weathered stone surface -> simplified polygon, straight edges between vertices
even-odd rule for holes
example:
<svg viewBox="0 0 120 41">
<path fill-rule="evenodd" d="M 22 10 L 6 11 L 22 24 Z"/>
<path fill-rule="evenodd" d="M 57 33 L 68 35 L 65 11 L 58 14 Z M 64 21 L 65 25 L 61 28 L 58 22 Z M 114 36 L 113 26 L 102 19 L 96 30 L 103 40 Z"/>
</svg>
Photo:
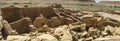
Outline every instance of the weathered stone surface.
<svg viewBox="0 0 120 41">
<path fill-rule="evenodd" d="M 71 28 L 71 30 L 79 32 L 83 32 L 86 31 L 86 25 L 84 24 L 79 25 L 81 26 Z"/>
<path fill-rule="evenodd" d="M 30 31 L 30 32 L 34 32 L 38 29 L 33 25 L 29 25 L 30 29 L 29 27 Z"/>
<path fill-rule="evenodd" d="M 105 27 L 106 26 L 109 25 L 114 27 L 117 26 L 119 27 L 120 26 L 119 22 L 117 22 L 107 21 L 103 23 Z"/>
<path fill-rule="evenodd" d="M 5 7 L 7 8 L 3 8 L 1 9 L 2 13 L 3 19 L 7 20 L 9 23 L 12 22 L 16 21 L 24 17 L 28 17 L 32 19 L 33 22 L 35 18 L 41 15 L 38 14 L 43 14 L 43 16 L 47 18 L 51 18 L 55 16 L 57 16 L 54 11 L 53 7 L 25 7 L 21 8 L 15 7 Z M 14 12 L 15 11 L 17 12 Z M 11 21 L 11 19 L 12 19 L 12 20 Z"/>
<path fill-rule="evenodd" d="M 50 23 L 51 27 L 55 27 L 60 26 L 61 22 L 59 18 L 57 17 L 53 17 L 52 19 L 51 17 Z"/>
<path fill-rule="evenodd" d="M 63 8 L 61 4 L 53 4 L 52 7 L 55 8 Z"/>
<path fill-rule="evenodd" d="M 88 32 L 85 31 L 81 34 L 81 38 L 86 38 L 90 37 L 90 34 Z"/>
<path fill-rule="evenodd" d="M 2 16 L 0 16 L 0 34 L 1 36 L 1 31 L 3 26 L 2 21 Z"/>
<path fill-rule="evenodd" d="M 120 11 L 112 11 L 111 13 L 120 15 Z"/>
<path fill-rule="evenodd" d="M 120 27 L 115 27 L 115 31 L 114 34 L 119 35 L 120 35 Z"/>
<path fill-rule="evenodd" d="M 65 18 L 65 24 L 70 24 L 74 22 L 73 20 L 69 18 Z"/>
<path fill-rule="evenodd" d="M 119 41 L 120 40 L 120 36 L 108 36 L 106 37 L 101 37 L 94 40 L 92 41 Z"/>
<path fill-rule="evenodd" d="M 49 27 L 48 23 L 48 19 L 43 17 L 37 17 L 33 23 L 34 26 L 38 28 L 43 27 L 46 23 Z"/>
<path fill-rule="evenodd" d="M 84 17 L 83 20 L 87 27 L 93 26 L 91 27 L 103 26 L 103 18 L 101 17 Z"/>
<path fill-rule="evenodd" d="M 60 41 L 72 41 L 72 36 L 69 31 L 70 30 L 66 30 L 66 32 L 64 29 L 63 34 L 64 35 L 60 36 Z"/>
<path fill-rule="evenodd" d="M 0 40 L 2 40 L 2 36 L 0 34 Z"/>
<path fill-rule="evenodd" d="M 11 35 L 7 37 L 7 40 L 1 40 L 4 41 L 29 41 L 30 37 L 17 35 Z"/>
<path fill-rule="evenodd" d="M 82 39 L 78 39 L 78 41 L 84 41 L 86 39 L 84 38 L 80 38 Z"/>
<path fill-rule="evenodd" d="M 29 33 L 30 32 L 30 28 L 32 27 L 28 26 L 32 24 L 32 22 L 30 18 L 26 17 L 27 18 L 23 18 L 17 21 L 10 23 L 11 28 L 15 30 L 20 34 L 25 33 Z"/>
<path fill-rule="evenodd" d="M 19 33 L 17 31 L 12 29 L 11 25 L 5 20 L 2 20 L 3 28 L 5 32 L 1 34 L 7 33 L 9 35 L 14 35 Z"/>
<path fill-rule="evenodd" d="M 67 26 L 63 26 L 61 27 L 56 28 L 55 32 L 53 33 L 56 38 L 60 41 L 72 41 L 72 36 L 69 30 L 64 28 L 69 27 Z"/>
<path fill-rule="evenodd" d="M 104 21 L 103 17 L 94 17 L 98 20 L 97 21 L 96 25 L 100 27 L 103 26 L 103 21 Z"/>
<path fill-rule="evenodd" d="M 1 10 L 3 19 L 7 20 L 9 23 L 12 22 L 19 20 L 19 19 L 23 17 L 19 17 L 21 16 L 19 12 L 19 8 L 15 7 L 5 7 L 7 8 L 2 8 Z"/>
<path fill-rule="evenodd" d="M 83 41 L 92 41 L 94 39 L 91 37 L 87 38 Z"/>
<path fill-rule="evenodd" d="M 120 15 L 113 14 L 101 12 L 97 12 L 97 14 L 101 15 L 102 17 L 115 20 L 119 22 L 120 22 L 120 17 L 119 19 Z"/>
<path fill-rule="evenodd" d="M 92 18 L 85 18 L 84 21 L 87 27 L 89 27 L 93 25 L 93 23 L 91 19 Z"/>
<path fill-rule="evenodd" d="M 108 26 L 105 27 L 105 31 L 106 31 L 110 32 L 107 34 L 113 34 L 115 32 L 115 28 L 113 28 L 113 27 L 108 25 Z"/>
<path fill-rule="evenodd" d="M 47 34 L 43 34 L 41 35 L 36 38 L 30 41 L 58 41 L 56 38 L 51 35 Z"/>
<path fill-rule="evenodd" d="M 64 28 L 56 28 L 54 32 L 55 37 L 56 36 L 61 36 L 59 35 L 63 34 Z"/>
<path fill-rule="evenodd" d="M 59 18 L 62 26 L 63 24 L 64 26 L 65 22 L 64 16 L 60 16 Z"/>
<path fill-rule="evenodd" d="M 90 27 L 88 31 L 89 34 L 90 32 L 90 35 L 94 38 L 96 38 L 100 36 L 99 32 L 100 33 L 101 32 L 97 29 L 92 27 Z"/>
<path fill-rule="evenodd" d="M 103 37 L 108 35 L 108 32 L 102 31 L 101 34 Z"/>
<path fill-rule="evenodd" d="M 72 34 L 73 38 L 72 36 L 73 40 L 74 41 L 79 41 L 79 39 L 82 40 L 81 37 L 82 33 L 75 33 L 77 34 Z"/>
<path fill-rule="evenodd" d="M 93 12 L 85 11 L 81 11 L 81 14 L 87 14 L 85 15 L 92 14 L 93 14 Z"/>
<path fill-rule="evenodd" d="M 25 8 L 21 8 L 20 12 L 21 11 L 23 12 L 19 13 L 24 15 L 24 17 L 28 17 L 32 19 L 33 22 L 37 16 L 38 17 L 40 13 L 38 12 L 38 8 L 36 7 L 23 7 Z"/>
<path fill-rule="evenodd" d="M 99 29 L 97 30 L 104 31 L 105 29 L 105 27 L 101 26 L 99 26 L 95 28 Z"/>
<path fill-rule="evenodd" d="M 111 36 L 116 35 L 120 35 L 120 31 L 118 27 L 120 26 L 120 22 L 119 22 L 120 20 L 119 15 L 106 13 L 100 12 L 99 12 L 95 13 L 95 12 L 83 11 L 79 12 L 79 10 L 74 11 L 69 9 L 68 10 L 63 8 L 60 4 L 56 4 L 58 5 L 55 5 L 47 7 L 30 7 L 26 6 L 22 8 L 15 7 L 11 6 L 13 7 L 2 8 L 2 13 L 3 19 L 7 20 L 9 22 L 7 22 L 3 20 L 2 21 L 3 27 L 5 28 L 2 28 L 2 33 L 4 40 L 8 35 L 6 34 L 16 34 L 18 31 L 18 34 L 22 34 L 22 36 L 28 36 L 31 38 L 29 39 L 24 38 L 26 39 L 22 41 L 91 41 L 99 37 L 105 37 L 111 35 Z M 15 39 L 15 41 L 20 41 L 19 39 Z M 25 18 L 25 17 L 29 17 L 30 18 Z M 14 39 L 10 40 L 13 41 L 14 41 Z M 13 11 L 17 10 L 16 11 L 16 12 Z M 106 26 L 109 25 L 111 26 Z M 94 12 L 95 14 L 93 14 Z M 7 15 L 8 13 L 8 17 Z M 65 26 L 62 26 L 63 25 Z"/>
<path fill-rule="evenodd" d="M 43 14 L 43 16 L 47 18 L 51 18 L 57 16 L 54 11 L 53 7 L 39 7 L 38 10 L 39 13 Z"/>
<path fill-rule="evenodd" d="M 37 32 L 38 30 L 38 34 L 40 32 L 46 32 L 44 33 L 48 32 L 51 32 L 53 30 L 49 29 L 51 28 L 46 25 L 42 26 L 44 27 L 38 28 Z"/>
<path fill-rule="evenodd" d="M 24 17 L 29 17 L 34 21 L 36 17 L 40 16 L 41 13 L 44 17 L 48 18 L 51 18 L 58 15 L 55 14 L 55 13 L 53 8 L 51 7 L 27 7 L 23 8 L 23 11 Z M 21 9 L 21 11 L 22 11 L 22 10 Z"/>
</svg>

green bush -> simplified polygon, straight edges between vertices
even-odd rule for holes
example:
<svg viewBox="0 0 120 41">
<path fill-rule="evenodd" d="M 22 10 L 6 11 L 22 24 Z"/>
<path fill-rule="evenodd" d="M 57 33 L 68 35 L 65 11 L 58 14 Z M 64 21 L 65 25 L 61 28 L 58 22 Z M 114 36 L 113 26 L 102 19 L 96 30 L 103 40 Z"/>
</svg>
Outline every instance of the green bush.
<svg viewBox="0 0 120 41">
<path fill-rule="evenodd" d="M 113 8 L 113 6 L 108 6 L 111 8 Z"/>
<path fill-rule="evenodd" d="M 117 8 L 117 6 L 114 6 L 114 8 Z"/>
<path fill-rule="evenodd" d="M 23 4 L 33 4 L 30 2 L 26 3 Z"/>
<path fill-rule="evenodd" d="M 14 2 L 13 4 L 20 4 L 18 2 Z"/>
<path fill-rule="evenodd" d="M 92 6 L 94 6 L 94 4 L 89 5 Z"/>
<path fill-rule="evenodd" d="M 120 8 L 120 6 L 117 7 Z"/>
</svg>

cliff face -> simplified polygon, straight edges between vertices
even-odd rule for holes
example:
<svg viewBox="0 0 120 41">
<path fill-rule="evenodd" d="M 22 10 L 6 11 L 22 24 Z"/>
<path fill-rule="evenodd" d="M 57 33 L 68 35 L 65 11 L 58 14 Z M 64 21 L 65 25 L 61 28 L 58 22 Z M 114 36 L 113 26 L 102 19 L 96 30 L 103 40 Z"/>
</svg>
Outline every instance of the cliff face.
<svg viewBox="0 0 120 41">
<path fill-rule="evenodd" d="M 102 1 L 99 3 L 105 3 L 116 4 L 120 4 L 120 1 Z"/>
<path fill-rule="evenodd" d="M 32 1 L 36 2 L 43 1 L 76 1 L 89 2 L 94 2 L 94 0 L 0 0 L 0 2 L 8 2 L 6 1 L 11 2 L 28 2 Z"/>
<path fill-rule="evenodd" d="M 78 1 L 90 2 L 94 2 L 94 0 L 80 0 Z"/>
</svg>

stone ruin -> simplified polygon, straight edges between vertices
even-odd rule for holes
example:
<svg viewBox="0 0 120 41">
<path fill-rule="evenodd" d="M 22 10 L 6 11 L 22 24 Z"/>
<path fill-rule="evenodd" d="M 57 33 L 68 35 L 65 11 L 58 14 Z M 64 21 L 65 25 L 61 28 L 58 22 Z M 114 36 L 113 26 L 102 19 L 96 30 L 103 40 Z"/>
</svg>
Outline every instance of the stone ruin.
<svg viewBox="0 0 120 41">
<path fill-rule="evenodd" d="M 45 34 L 46 36 L 50 36 L 55 39 L 54 41 L 60 40 L 62 41 L 66 40 L 63 38 L 66 38 L 71 39 L 67 41 L 78 41 L 80 39 L 86 40 L 87 41 L 87 39 L 90 40 L 96 39 L 97 38 L 101 36 L 113 35 L 112 31 L 110 30 L 106 30 L 105 26 L 116 23 L 113 20 L 115 19 L 106 19 L 106 17 L 101 15 L 97 15 L 92 12 L 86 12 L 71 10 L 63 8 L 60 4 L 56 4 L 51 6 L 45 7 L 26 7 L 28 6 L 23 7 L 19 8 L 21 7 L 14 7 L 14 6 L 2 8 L 1 10 L 2 12 L 2 16 L 3 20 L 1 20 L 2 25 L 3 23 L 3 29 L 2 27 L 3 31 L 2 29 L 3 38 L 6 38 L 8 34 L 9 35 L 18 35 L 28 33 L 31 35 L 29 36 L 33 36 L 35 35 L 30 33 L 32 32 L 39 33 L 48 33 L 53 35 L 53 36 Z M 119 26 L 120 21 L 119 23 L 117 20 L 118 24 L 113 26 L 113 27 L 115 26 L 119 27 L 120 25 Z M 43 36 L 39 36 L 41 37 L 36 37 L 39 38 L 43 38 Z M 86 39 L 82 39 L 84 38 L 86 38 Z M 36 40 L 35 40 L 33 41 L 38 41 Z M 66 25 L 68 26 L 63 26 Z M 66 35 L 68 34 L 69 36 Z M 51 41 L 53 41 L 52 39 Z M 61 27 L 62 26 L 64 27 Z M 57 27 L 59 28 L 56 28 Z"/>
<path fill-rule="evenodd" d="M 73 23 L 73 20 L 72 19 L 67 17 L 66 14 L 64 14 L 66 12 L 63 13 L 65 16 L 59 14 L 61 13 L 56 13 L 60 10 L 63 10 L 63 7 L 59 4 L 55 4 L 55 7 L 54 5 L 46 7 L 25 7 L 21 8 L 12 6 L 10 7 L 3 8 L 1 9 L 2 13 L 2 16 L 3 20 L 7 21 L 7 25 L 9 25 L 9 27 L 12 31 L 12 29 L 16 30 L 17 34 L 29 33 L 30 32 L 32 27 L 29 26 L 32 25 L 33 25 L 33 28 L 40 28 L 44 26 L 45 25 L 46 25 L 53 28 L 55 27 L 59 27 L 57 26 L 68 24 Z M 8 26 L 7 28 L 5 24 L 4 29 L 5 27 L 7 31 Z M 13 33 L 8 33 L 11 34 Z"/>
</svg>

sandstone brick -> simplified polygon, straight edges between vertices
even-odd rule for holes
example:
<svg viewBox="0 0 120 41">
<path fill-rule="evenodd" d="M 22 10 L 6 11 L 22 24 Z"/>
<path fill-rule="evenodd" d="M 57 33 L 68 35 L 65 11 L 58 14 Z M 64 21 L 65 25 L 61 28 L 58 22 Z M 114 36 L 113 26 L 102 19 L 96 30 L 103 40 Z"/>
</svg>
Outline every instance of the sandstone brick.
<svg viewBox="0 0 120 41">
<path fill-rule="evenodd" d="M 43 27 L 46 23 L 48 26 L 48 19 L 43 17 L 37 17 L 33 23 L 34 26 L 38 28 Z"/>
<path fill-rule="evenodd" d="M 24 7 L 23 10 L 24 17 L 28 17 L 32 19 L 32 21 L 34 21 L 36 17 L 40 16 L 39 15 L 38 8 L 36 7 Z M 21 12 L 21 14 L 22 14 L 22 13 Z"/>
<path fill-rule="evenodd" d="M 47 18 L 51 18 L 58 15 L 55 14 L 55 13 L 53 8 L 51 7 L 39 7 L 38 10 L 39 8 L 38 12 L 42 14 L 43 14 L 43 16 Z"/>
<path fill-rule="evenodd" d="M 70 24 L 74 22 L 73 20 L 69 18 L 65 18 L 65 24 Z"/>
<path fill-rule="evenodd" d="M 31 19 L 27 17 L 25 18 L 23 18 L 17 21 L 10 23 L 10 25 L 12 28 L 12 29 L 16 30 L 19 34 L 28 33 L 30 32 L 30 26 L 28 26 L 32 24 L 32 23 Z"/>
<path fill-rule="evenodd" d="M 51 17 L 50 25 L 51 23 L 51 27 L 55 27 L 60 26 L 61 23 L 59 18 L 57 17 L 53 17 L 52 19 Z"/>
<path fill-rule="evenodd" d="M 7 8 L 2 8 L 1 11 L 2 11 L 2 15 L 3 19 L 7 20 L 9 23 L 12 22 L 19 20 L 21 17 L 19 13 L 19 8 L 15 7 L 5 7 Z"/>
<path fill-rule="evenodd" d="M 14 35 L 19 33 L 15 30 L 13 30 L 9 23 L 5 20 L 2 20 L 3 28 L 8 35 Z"/>
</svg>

